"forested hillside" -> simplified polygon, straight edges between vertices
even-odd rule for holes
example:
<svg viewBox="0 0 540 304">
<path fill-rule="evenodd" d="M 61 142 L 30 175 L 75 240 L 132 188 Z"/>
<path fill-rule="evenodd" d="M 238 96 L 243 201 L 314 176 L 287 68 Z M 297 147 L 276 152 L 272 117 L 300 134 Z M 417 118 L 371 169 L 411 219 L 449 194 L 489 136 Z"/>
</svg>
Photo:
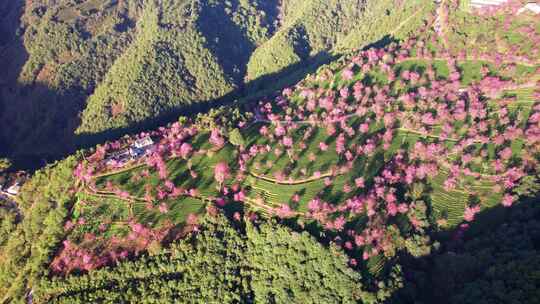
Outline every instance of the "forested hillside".
<svg viewBox="0 0 540 304">
<path fill-rule="evenodd" d="M 531 11 L 521 11 L 524 0 L 476 11 L 463 1 L 286 1 L 275 3 L 259 1 L 164 1 L 57 1 L 0 6 L 6 17 L 17 19 L 18 8 L 25 26 L 11 36 L 3 49 L 16 59 L 3 62 L 21 68 L 2 83 L 5 121 L 19 117 L 40 120 L 33 125 L 15 124 L 7 136 L 29 135 L 16 144 L 32 146 L 24 153 L 52 153 L 43 142 L 60 151 L 68 137 L 73 150 L 80 141 L 115 136 L 37 170 L 18 194 L 0 193 L 0 303 L 381 303 L 538 303 L 540 234 L 538 198 L 540 180 L 540 16 Z M 62 115 L 73 113 L 73 126 L 47 127 L 68 122 Z M 11 161 L 0 158 L 0 171 L 11 170 Z M 22 113 L 4 97 L 20 98 Z M 63 105 L 67 96 L 73 111 L 48 105 Z M 175 120 L 150 128 L 173 115 Z M 37 100 L 42 108 L 33 112 L 31 106 Z M 2 22 L 2 28 L 10 33 L 10 22 Z M 18 58 L 16 48 L 29 52 Z M 43 119 L 54 112 L 57 120 Z"/>
<path fill-rule="evenodd" d="M 0 80 L 0 116 L 4 126 L 0 131 L 0 137 L 3 143 L 0 149 L 2 153 L 14 158 L 17 163 L 22 162 L 23 167 L 30 161 L 39 160 L 50 157 L 55 158 L 69 150 L 73 151 L 75 144 L 73 133 L 80 123 L 79 113 L 86 106 L 86 99 L 101 81 L 114 62 L 128 47 L 134 38 L 135 22 L 142 9 L 135 1 L 87 1 L 78 5 L 73 1 L 16 1 L 6 1 L 1 14 L 11 16 L 10 21 L 3 24 L 3 29 L 9 38 L 3 43 L 0 64 L 2 73 Z"/>
<path fill-rule="evenodd" d="M 418 260 L 410 260 L 403 265 L 408 271 L 408 283 L 405 288 L 396 294 L 390 303 L 412 303 L 421 299 L 425 303 L 536 303 L 540 301 L 540 279 L 538 275 L 540 268 L 540 208 L 538 199 L 523 202 L 509 210 L 495 209 L 480 215 L 469 231 L 448 243 L 436 253 Z M 498 213 L 498 221 L 493 221 L 493 213 Z"/>
<path fill-rule="evenodd" d="M 222 303 L 309 303 L 315 298 L 324 303 L 353 302 L 358 300 L 372 301 L 374 296 L 362 290 L 360 275 L 348 267 L 345 255 L 334 247 L 326 249 L 306 233 L 300 234 L 279 226 L 274 222 L 261 223 L 257 229 L 249 220 L 244 225 L 238 220 L 231 222 L 226 217 L 214 215 L 203 219 L 200 226 L 201 232 L 192 239 L 185 239 L 160 254 L 143 258 L 135 262 L 122 264 L 113 271 L 106 270 L 93 272 L 89 275 L 69 279 L 44 282 L 36 299 L 40 302 L 54 303 L 123 302 L 134 303 L 142 299 L 147 302 L 170 303 L 180 299 L 186 302 Z"/>
<path fill-rule="evenodd" d="M 28 1 L 16 0 L 2 5 L 0 13 L 5 16 L 0 64 L 5 71 L 1 78 L 0 118 L 11 127 L 0 131 L 3 152 L 25 166 L 25 160 L 55 159 L 83 145 L 121 135 L 125 132 L 156 126 L 171 120 L 184 111 L 207 111 L 216 100 L 222 103 L 268 94 L 303 78 L 305 74 L 345 52 L 376 42 L 386 35 L 399 37 L 422 23 L 422 13 L 431 8 L 432 2 L 418 0 L 405 2 L 344 0 L 336 1 L 240 1 L 202 1 L 198 0 L 134 1 L 99 0 L 83 1 Z M 418 10 L 417 18 L 408 18 Z"/>
</svg>

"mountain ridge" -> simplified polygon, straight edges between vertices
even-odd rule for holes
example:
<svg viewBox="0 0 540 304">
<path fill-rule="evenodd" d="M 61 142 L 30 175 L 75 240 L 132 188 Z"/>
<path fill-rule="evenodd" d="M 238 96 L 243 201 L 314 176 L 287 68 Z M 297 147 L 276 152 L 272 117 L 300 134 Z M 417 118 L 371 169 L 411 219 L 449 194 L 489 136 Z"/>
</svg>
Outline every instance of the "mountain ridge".
<svg viewBox="0 0 540 304">
<path fill-rule="evenodd" d="M 282 13 L 278 2 L 232 1 L 228 4 L 213 1 L 203 4 L 196 0 L 159 2 L 157 14 L 159 32 L 152 38 L 163 41 L 162 47 L 142 58 L 153 58 L 146 63 L 146 68 L 163 69 L 166 73 L 146 78 L 140 76 L 138 82 L 128 87 L 125 77 L 122 94 L 106 86 L 119 73 L 130 66 L 122 58 L 132 53 L 142 32 L 137 30 L 137 22 L 153 1 L 88 1 L 83 4 L 69 4 L 68 0 L 52 2 L 41 0 L 29 2 L 21 13 L 20 47 L 26 48 L 29 53 L 20 75 L 7 76 L 8 87 L 3 90 L 3 119 L 14 127 L 8 132 L 1 132 L 0 136 L 6 144 L 4 154 L 16 159 L 26 155 L 32 158 L 56 158 L 87 144 L 85 138 L 98 134 L 105 139 L 118 133 L 113 129 L 135 129 L 140 124 L 156 125 L 152 120 L 179 114 L 187 105 L 201 103 L 196 107 L 205 112 L 209 108 L 203 104 L 216 99 L 231 100 L 256 95 L 261 96 L 296 81 L 309 71 L 333 59 L 329 52 L 335 38 L 342 30 L 339 22 L 325 25 L 326 31 L 321 37 L 314 22 L 318 15 L 331 17 L 355 11 L 354 16 L 361 14 L 364 3 L 360 1 L 316 1 L 306 6 L 306 12 L 295 8 L 299 6 L 284 0 Z M 264 49 L 274 50 L 271 40 L 282 40 L 284 53 L 278 54 L 267 53 Z M 389 7 L 393 9 L 392 0 L 369 4 L 369 9 Z M 175 88 L 155 92 L 156 81 L 162 80 Z M 146 95 L 137 96 L 137 84 L 146 85 Z M 364 22 L 348 17 L 361 32 Z M 362 44 L 369 44 L 380 38 L 371 36 Z M 305 33 L 287 30 L 283 26 L 293 29 L 307 29 Z M 348 44 L 347 49 L 363 46 L 355 43 Z M 380 25 L 380 32 L 393 25 Z M 414 7 L 423 1 L 416 1 L 407 6 Z M 166 58 L 183 60 L 183 64 Z M 204 24 L 215 24 L 205 29 Z M 112 69 L 116 62 L 121 67 Z M 10 68 L 15 73 L 20 69 Z M 30 131 L 39 129 L 39 133 Z"/>
</svg>

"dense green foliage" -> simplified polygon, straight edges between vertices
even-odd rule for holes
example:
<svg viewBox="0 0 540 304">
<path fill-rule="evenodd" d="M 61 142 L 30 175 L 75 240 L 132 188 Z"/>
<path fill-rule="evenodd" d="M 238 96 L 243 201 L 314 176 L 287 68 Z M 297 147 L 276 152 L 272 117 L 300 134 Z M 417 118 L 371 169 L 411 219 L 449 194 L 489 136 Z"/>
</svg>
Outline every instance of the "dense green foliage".
<svg viewBox="0 0 540 304">
<path fill-rule="evenodd" d="M 248 225 L 247 230 L 248 240 L 246 258 L 250 266 L 249 270 L 255 303 L 350 303 L 361 300 L 366 303 L 372 302 L 375 298 L 361 289 L 360 276 L 346 266 L 347 258 L 334 247 L 326 248 L 317 243 L 305 232 L 301 234 L 291 232 L 284 228 L 274 228 L 275 224 L 266 224 L 258 229 Z"/>
<path fill-rule="evenodd" d="M 362 291 L 359 275 L 347 267 L 345 256 L 334 248 L 325 248 L 306 233 L 297 233 L 273 223 L 264 223 L 257 227 L 247 221 L 244 234 L 239 222 L 231 224 L 224 216 L 206 217 L 198 233 L 173 245 L 163 253 L 145 257 L 133 262 L 125 262 L 114 268 L 94 271 L 87 275 L 43 281 L 36 295 L 37 302 L 58 303 L 171 303 L 179 300 L 197 303 L 236 303 L 240 302 L 271 303 L 350 303 L 360 299 L 370 302 L 368 292 Z"/>
<path fill-rule="evenodd" d="M 0 248 L 4 246 L 6 242 L 9 238 L 11 233 L 15 230 L 17 222 L 17 213 L 10 206 L 6 206 L 3 202 L 0 202 Z"/>
<path fill-rule="evenodd" d="M 2 230 L 11 230 L 7 237 L 3 236 L 0 245 L 0 302 L 22 303 L 28 288 L 32 287 L 37 280 L 48 273 L 48 265 L 58 246 L 64 237 L 63 224 L 73 202 L 72 188 L 73 184 L 72 171 L 76 161 L 76 157 L 71 157 L 63 161 L 39 171 L 34 176 L 22 189 L 18 202 L 19 212 L 24 218 L 14 227 L 14 214 L 2 210 Z"/>
<path fill-rule="evenodd" d="M 540 208 L 533 203 L 516 203 L 524 197 L 536 196 L 539 189 L 540 114 L 536 41 L 540 41 L 540 27 L 535 16 L 479 16 L 456 10 L 439 18 L 436 31 L 431 23 L 414 33 L 419 37 L 343 56 L 292 87 L 257 104 L 236 102 L 230 107 L 213 107 L 236 97 L 250 97 L 280 88 L 336 56 L 376 41 L 382 45 L 407 36 L 425 22 L 434 22 L 433 1 L 289 1 L 216 0 L 114 1 L 30 0 L 23 13 L 23 26 L 17 31 L 25 45 L 9 46 L 18 36 L 1 20 L 0 31 L 11 32 L 1 42 L 0 56 L 24 49 L 29 52 L 5 67 L 20 64 L 15 80 L 9 72 L 0 72 L 0 115 L 12 128 L 12 153 L 35 146 L 31 153 L 65 148 L 59 143 L 76 132 L 82 137 L 118 128 L 118 134 L 181 109 L 209 111 L 149 132 L 109 142 L 37 171 L 16 198 L 0 197 L 0 303 L 22 303 L 30 295 L 35 303 L 381 303 L 540 303 L 539 284 Z M 139 138 L 149 136 L 156 142 L 148 155 L 121 163 L 119 155 Z M 0 13 L 12 19 L 19 6 L 0 4 Z M 27 116 L 41 124 L 9 123 Z M 443 2 L 439 9 L 456 9 L 458 2 Z M 11 162 L 0 159 L 0 174 Z M 471 52 L 466 49 L 472 42 L 478 50 Z M 24 100 L 17 106 L 9 100 Z"/>
<path fill-rule="evenodd" d="M 482 215 L 469 232 L 465 233 L 463 240 L 451 241 L 438 253 L 407 265 L 410 281 L 407 287 L 395 297 L 396 303 L 409 303 L 415 299 L 421 299 L 427 303 L 535 303 L 540 301 L 539 287 L 540 281 L 538 274 L 540 270 L 540 209 L 537 200 L 530 200 L 516 206 L 509 210 L 488 211 L 486 215 Z M 493 212 L 501 214 L 497 223 L 489 222 Z"/>
<path fill-rule="evenodd" d="M 9 169 L 12 165 L 11 161 L 8 159 L 4 158 L 0 158 L 0 173 L 1 173 Z"/>
<path fill-rule="evenodd" d="M 7 72 L 0 76 L 0 101 L 0 118 L 11 126 L 10 130 L 0 129 L 0 142 L 5 142 L 0 152 L 19 157 L 58 157 L 89 141 L 94 134 L 100 139 L 118 135 L 123 131 L 154 126 L 175 116 L 180 110 L 207 111 L 212 105 L 208 103 L 217 99 L 228 102 L 234 99 L 261 96 L 299 80 L 322 64 L 352 49 L 360 48 L 381 39 L 387 32 L 395 32 L 395 37 L 404 37 L 395 30 L 405 33 L 423 23 L 426 11 L 420 11 L 417 18 L 406 18 L 419 7 L 429 8 L 432 2 L 421 0 L 395 5 L 394 1 L 324 1 L 262 0 L 203 1 L 199 0 L 133 1 L 94 0 L 90 1 L 31 1 L 23 8 L 22 0 L 16 0 L 12 6 L 0 7 L 0 11 L 11 24 L 1 29 L 9 37 L 0 64 Z M 17 27 L 17 15 L 22 23 Z"/>
</svg>

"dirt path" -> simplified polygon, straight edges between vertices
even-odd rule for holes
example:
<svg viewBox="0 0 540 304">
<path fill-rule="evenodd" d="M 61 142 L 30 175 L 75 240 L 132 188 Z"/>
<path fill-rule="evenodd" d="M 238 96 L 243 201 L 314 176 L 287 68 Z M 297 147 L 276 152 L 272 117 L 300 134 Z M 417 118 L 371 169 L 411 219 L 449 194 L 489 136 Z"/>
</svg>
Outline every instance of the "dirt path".
<svg viewBox="0 0 540 304">
<path fill-rule="evenodd" d="M 133 210 L 133 204 L 147 202 L 142 198 L 132 196 L 124 198 L 119 196 L 112 192 L 94 190 L 90 187 L 85 187 L 83 191 L 84 192 L 89 195 L 102 198 L 109 198 L 123 201 L 127 203 L 129 207 L 130 217 L 134 217 Z M 271 215 L 274 213 L 275 207 L 271 206 L 271 205 L 259 202 L 257 199 L 245 198 L 244 203 L 251 206 L 252 208 L 261 209 L 268 214 Z M 196 197 L 184 195 L 184 197 L 190 197 L 198 199 L 206 203 L 214 201 L 209 197 L 203 196 L 201 195 Z M 304 213 L 293 211 L 290 213 L 295 216 L 303 216 Z"/>
<path fill-rule="evenodd" d="M 323 178 L 335 176 L 340 175 L 342 175 L 338 173 L 334 174 L 334 172 L 330 171 L 318 176 L 313 176 L 303 179 L 288 181 L 281 181 L 277 179 L 257 174 L 253 172 L 249 172 L 250 175 L 258 179 L 277 184 L 284 185 L 298 185 L 307 183 L 323 179 Z"/>
<path fill-rule="evenodd" d="M 392 30 L 389 34 L 392 36 L 393 36 L 403 27 L 409 22 L 413 19 L 417 17 L 421 12 L 423 12 L 426 7 L 425 5 L 419 9 L 413 14 L 398 24 L 398 26 Z"/>
<path fill-rule="evenodd" d="M 501 63 L 504 64 L 513 64 L 520 65 L 528 67 L 535 67 L 540 65 L 540 61 L 532 62 L 520 60 L 502 60 Z M 446 63 L 447 59 L 442 57 L 436 57 L 428 58 L 416 57 L 408 57 L 401 60 L 396 61 L 397 64 L 411 60 L 415 60 L 432 61 L 430 62 L 437 61 L 445 61 Z M 484 61 L 490 63 L 495 64 L 495 60 L 485 57 L 486 56 L 481 56 L 477 58 L 472 58 L 474 57 L 470 56 L 464 59 L 456 60 L 457 62 L 472 61 Z"/>
<path fill-rule="evenodd" d="M 134 169 L 140 167 L 144 166 L 146 164 L 143 162 L 139 163 L 137 163 L 132 165 L 123 167 L 117 170 L 114 170 L 110 171 L 95 175 L 92 177 L 95 181 L 98 178 L 114 175 L 129 171 Z"/>
</svg>

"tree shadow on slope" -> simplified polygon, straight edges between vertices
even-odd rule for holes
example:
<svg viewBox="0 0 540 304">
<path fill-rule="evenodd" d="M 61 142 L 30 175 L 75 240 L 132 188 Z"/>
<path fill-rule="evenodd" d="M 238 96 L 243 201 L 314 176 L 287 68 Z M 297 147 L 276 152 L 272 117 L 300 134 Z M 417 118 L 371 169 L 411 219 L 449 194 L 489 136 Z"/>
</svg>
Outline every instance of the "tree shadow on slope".
<svg viewBox="0 0 540 304">
<path fill-rule="evenodd" d="M 508 209 L 500 205 L 479 213 L 466 231 L 459 228 L 443 232 L 440 236 L 440 248 L 428 256 L 418 258 L 403 255 L 400 259 L 405 278 L 404 287 L 395 293 L 387 303 L 540 303 L 540 232 L 540 211 L 539 198 L 524 200 Z"/>
<path fill-rule="evenodd" d="M 20 20 L 24 12 L 24 0 L 17 0 L 15 1 L 5 1 L 0 4 L 0 120 L 2 124 L 0 127 L 0 156 L 8 156 L 13 157 L 13 136 L 16 132 L 15 127 L 16 120 L 13 116 L 14 108 L 19 106 L 19 96 L 24 95 L 25 92 L 20 89 L 17 79 L 23 67 L 29 56 L 22 42 L 20 24 Z M 18 159 L 14 159 L 14 164 L 16 170 L 21 161 Z"/>
<path fill-rule="evenodd" d="M 82 106 L 77 100 L 85 100 L 80 97 L 84 93 L 73 90 L 62 94 L 41 83 L 25 84 L 20 83 L 18 79 L 29 56 L 21 36 L 24 31 L 21 21 L 24 11 L 25 0 L 0 2 L 0 32 L 2 36 L 0 43 L 0 119 L 2 123 L 0 127 L 0 157 L 8 157 L 12 159 L 15 170 L 21 169 L 32 170 L 42 167 L 47 163 L 74 150 L 73 138 L 72 134 L 79 123 L 77 116 Z"/>
<path fill-rule="evenodd" d="M 16 169 L 34 170 L 69 153 L 75 152 L 75 145 L 72 135 L 79 123 L 78 114 L 82 107 L 65 94 L 59 94 L 45 85 L 39 84 L 34 84 L 27 86 L 17 86 L 9 88 L 12 98 L 17 103 L 6 103 L 4 109 L 2 120 L 4 124 L 3 134 L 5 145 L 0 153 L 12 159 Z"/>
<path fill-rule="evenodd" d="M 177 121 L 179 115 L 193 117 L 200 113 L 204 113 L 213 108 L 224 106 L 236 106 L 243 107 L 247 110 L 251 107 L 250 103 L 260 98 L 265 97 L 272 98 L 279 94 L 282 88 L 294 84 L 303 79 L 309 74 L 313 73 L 322 65 L 330 62 L 338 58 L 325 52 L 321 52 L 305 61 L 287 67 L 276 73 L 258 78 L 239 88 L 221 97 L 211 101 L 203 103 L 197 103 L 187 106 L 170 109 L 165 114 L 133 124 L 130 127 L 113 129 L 98 133 L 90 134 L 89 133 L 77 135 L 75 141 L 76 146 L 82 148 L 90 147 L 103 142 L 103 141 L 116 139 L 126 134 L 150 130 L 168 123 Z"/>
<path fill-rule="evenodd" d="M 364 49 L 375 48 L 383 48 L 387 46 L 392 43 L 397 43 L 400 41 L 396 39 L 391 35 L 385 35 L 379 40 L 365 46 Z"/>
<path fill-rule="evenodd" d="M 231 14 L 231 9 L 227 7 L 222 3 L 217 3 L 209 9 L 203 9 L 200 16 L 197 20 L 197 27 L 206 39 L 206 46 L 212 53 L 215 57 L 227 76 L 231 78 L 237 86 L 241 84 L 246 73 L 246 67 L 250 57 L 256 47 L 250 40 L 246 32 L 243 32 L 240 27 L 233 22 Z M 234 10 L 238 9 L 238 1 L 234 1 Z"/>
<path fill-rule="evenodd" d="M 227 76 L 231 78 L 237 86 L 243 84 L 246 75 L 248 62 L 259 43 L 263 43 L 276 30 L 275 26 L 279 13 L 279 0 L 266 0 L 261 3 L 251 3 L 249 7 L 256 9 L 257 16 L 248 16 L 250 12 L 246 12 L 247 7 L 238 0 L 233 0 L 224 2 L 204 2 L 200 4 L 207 7 L 201 9 L 200 15 L 197 21 L 197 26 L 206 40 L 206 46 L 212 53 L 215 57 Z"/>
<path fill-rule="evenodd" d="M 4 107 L 2 117 L 9 127 L 1 132 L 0 140 L 6 141 L 0 148 L 0 155 L 4 155 L 14 159 L 17 169 L 35 170 L 47 163 L 60 159 L 80 148 L 88 148 L 105 141 L 116 139 L 126 134 L 149 130 L 178 120 L 178 115 L 195 117 L 199 113 L 204 113 L 213 108 L 224 106 L 236 106 L 247 109 L 252 108 L 252 102 L 262 98 L 272 98 L 279 94 L 283 88 L 294 84 L 303 79 L 308 75 L 316 72 L 323 65 L 329 63 L 341 57 L 327 52 L 321 52 L 315 55 L 272 74 L 266 75 L 254 80 L 219 98 L 208 102 L 198 103 L 185 107 L 171 108 L 165 114 L 133 124 L 128 127 L 113 129 L 94 134 L 74 134 L 80 122 L 79 112 L 84 108 L 85 97 L 80 96 L 86 92 L 78 92 L 76 88 L 66 92 L 56 92 L 45 85 L 35 84 L 28 86 L 17 83 L 16 78 L 20 72 L 27 56 L 21 59 L 10 80 L 9 85 L 3 88 L 2 92 L 11 92 L 4 96 Z M 26 55 L 24 47 L 19 39 L 17 43 L 20 50 Z M 4 64 L 10 60 L 3 60 L 0 64 Z"/>
</svg>

